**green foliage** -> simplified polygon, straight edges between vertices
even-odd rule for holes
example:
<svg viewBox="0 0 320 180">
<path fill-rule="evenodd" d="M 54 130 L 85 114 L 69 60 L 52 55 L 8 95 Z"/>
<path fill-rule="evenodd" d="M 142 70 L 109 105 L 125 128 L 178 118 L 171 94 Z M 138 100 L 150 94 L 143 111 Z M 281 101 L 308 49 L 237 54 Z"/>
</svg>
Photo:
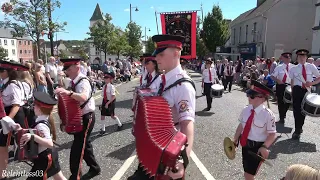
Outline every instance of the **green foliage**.
<svg viewBox="0 0 320 180">
<path fill-rule="evenodd" d="M 203 26 L 204 35 L 203 39 L 204 43 L 210 52 L 215 52 L 217 46 L 223 46 L 226 42 L 229 36 L 228 25 L 227 21 L 223 18 L 222 12 L 219 6 L 215 5 L 214 4 L 212 11 L 207 14 L 204 19 Z"/>
<path fill-rule="evenodd" d="M 152 41 L 152 37 L 149 37 L 149 38 L 146 43 L 146 53 L 148 53 L 152 54 L 154 52 L 155 48 L 154 42 Z"/>
<path fill-rule="evenodd" d="M 68 57 L 64 51 L 63 50 L 59 50 L 59 56 L 61 59 L 65 58 L 69 58 Z"/>
<path fill-rule="evenodd" d="M 201 59 L 208 53 L 208 50 L 205 44 L 204 43 L 203 39 L 200 38 L 200 34 L 201 30 L 200 26 L 202 22 L 200 18 L 200 16 L 197 17 L 197 22 L 196 26 L 197 24 L 196 30 L 197 28 L 196 43 L 196 50 L 198 58 Z"/>
<path fill-rule="evenodd" d="M 125 54 L 129 48 L 129 43 L 128 45 L 127 37 L 126 33 L 121 30 L 120 28 L 116 28 L 112 35 L 112 42 L 111 46 L 110 53 L 117 55 L 119 59 L 120 55 L 121 55 Z"/>
<path fill-rule="evenodd" d="M 4 48 L 0 46 L 0 60 L 2 60 L 6 59 L 8 55 Z"/>
<path fill-rule="evenodd" d="M 86 60 L 89 58 L 87 54 L 84 49 L 80 49 L 78 52 L 81 59 Z"/>
<path fill-rule="evenodd" d="M 140 41 L 142 33 L 141 26 L 138 25 L 134 22 L 129 22 L 126 28 L 127 42 L 128 40 L 129 47 L 127 53 L 130 57 L 138 57 L 141 53 L 142 48 L 141 39 Z"/>
<path fill-rule="evenodd" d="M 43 0 L 27 0 L 29 1 L 21 0 L 11 0 L 10 2 L 13 6 L 13 11 L 5 15 L 4 20 L 0 22 L 0 27 L 11 28 L 15 30 L 11 33 L 15 37 L 19 37 L 28 36 L 32 38 L 37 44 L 38 48 L 38 54 L 40 54 L 40 42 L 39 40 L 42 32 L 48 33 L 49 27 L 53 27 L 53 31 L 64 31 L 64 26 L 68 24 L 65 22 L 61 23 L 53 22 L 49 25 L 48 16 L 48 7 L 50 6 L 52 13 L 56 8 L 60 8 L 61 4 L 59 0 L 53 0 L 49 3 Z"/>
<path fill-rule="evenodd" d="M 115 30 L 115 26 L 111 23 L 112 17 L 107 13 L 104 18 L 104 20 L 99 20 L 94 26 L 90 28 L 90 32 L 88 33 L 93 41 L 94 46 L 105 54 L 105 58 L 106 60 L 107 53 L 111 51 L 112 51 L 112 45 L 113 35 Z"/>
</svg>

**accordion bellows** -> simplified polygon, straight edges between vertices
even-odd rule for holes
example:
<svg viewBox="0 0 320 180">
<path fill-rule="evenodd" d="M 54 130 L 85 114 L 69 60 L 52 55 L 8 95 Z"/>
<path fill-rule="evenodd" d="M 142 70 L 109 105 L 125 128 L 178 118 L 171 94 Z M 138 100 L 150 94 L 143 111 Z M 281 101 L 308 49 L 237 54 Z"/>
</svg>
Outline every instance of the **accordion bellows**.
<svg viewBox="0 0 320 180">
<path fill-rule="evenodd" d="M 15 153 L 14 160 L 21 161 L 23 161 L 32 160 L 38 157 L 38 145 L 34 140 L 30 140 L 29 142 L 22 146 L 20 143 L 20 142 L 22 135 L 26 134 L 27 133 L 32 133 L 29 131 L 32 131 L 34 135 L 35 134 L 39 135 L 39 132 L 35 129 L 19 129 L 15 134 L 15 150 L 14 155 Z"/>
<path fill-rule="evenodd" d="M 165 170 L 169 168 L 174 168 L 181 153 L 182 149 L 187 142 L 187 137 L 176 129 L 173 122 L 171 110 L 167 101 L 161 96 L 146 96 L 142 94 L 149 94 L 148 90 L 140 89 L 138 93 L 136 104 L 134 126 L 134 135 L 136 138 L 136 149 L 138 158 L 144 169 L 149 176 L 150 177 L 155 177 L 155 180 L 164 179 L 170 179 L 165 175 Z"/>
<path fill-rule="evenodd" d="M 0 97 L 0 119 L 1 119 L 6 116 L 6 113 L 4 107 L 3 101 L 1 95 Z"/>
<path fill-rule="evenodd" d="M 80 103 L 74 99 L 67 95 L 64 95 L 60 93 L 58 93 L 58 113 L 61 120 L 62 125 L 66 128 L 63 130 L 67 133 L 72 134 L 79 132 L 81 132 L 83 128 L 82 119 L 82 112 L 80 107 Z"/>
</svg>

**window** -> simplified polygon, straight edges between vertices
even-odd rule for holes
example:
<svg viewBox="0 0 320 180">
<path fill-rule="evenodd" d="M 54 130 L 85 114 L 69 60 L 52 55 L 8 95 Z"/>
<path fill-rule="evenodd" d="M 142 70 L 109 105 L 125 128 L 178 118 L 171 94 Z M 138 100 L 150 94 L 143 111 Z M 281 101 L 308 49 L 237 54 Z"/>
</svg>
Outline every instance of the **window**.
<svg viewBox="0 0 320 180">
<path fill-rule="evenodd" d="M 15 49 L 12 49 L 12 54 L 15 55 L 16 54 Z"/>
<path fill-rule="evenodd" d="M 20 54 L 24 53 L 22 52 L 24 51 L 20 50 Z"/>
<path fill-rule="evenodd" d="M 26 42 L 27 41 L 24 41 L 24 45 L 27 45 Z"/>
<path fill-rule="evenodd" d="M 5 49 L 6 54 L 8 55 L 8 49 Z"/>
<path fill-rule="evenodd" d="M 23 42 L 19 41 L 19 45 L 22 45 L 22 43 Z"/>
<path fill-rule="evenodd" d="M 240 27 L 239 34 L 239 43 L 241 43 L 241 39 L 242 27 Z"/>
<path fill-rule="evenodd" d="M 28 45 L 30 45 L 30 42 L 32 41 L 28 41 Z"/>
<path fill-rule="evenodd" d="M 252 34 L 253 32 L 253 42 L 257 41 L 256 40 L 257 27 L 257 23 L 255 21 L 254 25 L 253 30 Z"/>
<path fill-rule="evenodd" d="M 0 39 L 0 45 L 2 45 L 2 39 Z"/>
<path fill-rule="evenodd" d="M 235 45 L 236 37 L 236 29 L 234 27 L 233 34 L 233 45 Z"/>
<path fill-rule="evenodd" d="M 24 53 L 27 54 L 27 50 L 24 50 Z"/>
<path fill-rule="evenodd" d="M 4 40 L 4 45 L 7 45 L 7 40 Z"/>
<path fill-rule="evenodd" d="M 31 54 L 31 50 L 29 50 L 29 54 Z"/>
<path fill-rule="evenodd" d="M 246 25 L 246 27 L 245 34 L 246 32 L 245 37 L 245 42 L 247 42 L 248 36 L 248 25 Z"/>
<path fill-rule="evenodd" d="M 15 45 L 14 40 L 11 40 L 12 47 L 13 46 Z"/>
</svg>

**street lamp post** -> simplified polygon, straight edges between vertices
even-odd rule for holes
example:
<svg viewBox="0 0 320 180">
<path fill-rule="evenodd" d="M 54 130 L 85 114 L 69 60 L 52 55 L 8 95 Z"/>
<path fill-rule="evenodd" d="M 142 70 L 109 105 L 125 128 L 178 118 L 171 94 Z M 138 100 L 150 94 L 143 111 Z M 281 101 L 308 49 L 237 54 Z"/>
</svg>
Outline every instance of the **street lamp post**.
<svg viewBox="0 0 320 180">
<path fill-rule="evenodd" d="M 146 51 L 147 45 L 147 37 L 146 33 L 147 31 L 147 27 L 145 27 L 145 44 L 144 42 L 145 47 L 145 51 Z M 149 33 L 151 31 L 149 27 L 148 29 Z"/>
<path fill-rule="evenodd" d="M 139 12 L 138 7 L 132 7 L 131 2 L 130 4 L 130 9 L 129 7 L 130 13 L 130 22 L 132 22 L 132 9 L 135 8 L 136 13 L 138 10 Z"/>
</svg>

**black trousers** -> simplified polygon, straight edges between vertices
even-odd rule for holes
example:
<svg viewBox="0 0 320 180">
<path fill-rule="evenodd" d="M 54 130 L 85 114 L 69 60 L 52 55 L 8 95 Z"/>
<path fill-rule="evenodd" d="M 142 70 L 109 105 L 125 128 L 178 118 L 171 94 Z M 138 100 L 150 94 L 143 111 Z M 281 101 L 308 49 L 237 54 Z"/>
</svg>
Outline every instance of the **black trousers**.
<svg viewBox="0 0 320 180">
<path fill-rule="evenodd" d="M 230 93 L 231 91 L 231 90 L 233 82 L 233 76 L 226 76 L 225 82 L 224 85 L 224 90 L 226 90 L 228 85 L 229 85 L 229 89 L 228 89 Z"/>
<path fill-rule="evenodd" d="M 276 87 L 276 92 L 278 107 L 279 116 L 280 120 L 284 120 L 286 118 L 286 114 L 290 105 L 290 104 L 284 102 L 283 100 L 285 89 L 288 86 L 284 84 L 277 84 Z"/>
<path fill-rule="evenodd" d="M 126 179 L 129 180 L 153 180 L 156 178 L 152 177 L 150 179 L 149 175 L 146 174 L 146 171 L 144 171 L 141 164 L 140 165 L 139 163 L 138 168 L 135 173 L 131 176 Z M 175 179 L 178 180 L 183 180 L 183 178 L 179 178 L 181 179 Z"/>
<path fill-rule="evenodd" d="M 206 96 L 207 104 L 207 108 L 211 108 L 212 102 L 212 98 L 210 94 L 211 94 L 211 89 L 212 83 L 204 83 L 204 93 Z"/>
<path fill-rule="evenodd" d="M 305 89 L 300 86 L 294 86 L 292 90 L 293 107 L 293 111 L 295 123 L 295 133 L 300 134 L 302 133 L 302 128 L 304 124 L 305 119 L 305 115 L 301 112 L 301 104 L 306 93 L 307 93 L 307 89 Z"/>
<path fill-rule="evenodd" d="M 48 93 L 52 98 L 54 94 L 54 92 L 53 83 L 52 85 L 47 77 L 46 76 L 47 88 Z M 53 80 L 52 77 L 51 79 Z"/>
<path fill-rule="evenodd" d="M 69 179 L 70 180 L 77 180 L 79 175 L 80 177 L 81 175 L 81 170 L 80 168 L 82 164 L 83 159 L 90 168 L 89 171 L 97 172 L 101 171 L 100 167 L 97 162 L 93 153 L 93 147 L 91 143 L 90 136 L 94 126 L 95 122 L 95 114 L 93 113 L 88 113 L 84 115 L 83 116 L 83 129 L 81 132 L 74 134 L 74 140 L 71 148 L 70 155 L 70 167 L 71 175 Z"/>
</svg>

